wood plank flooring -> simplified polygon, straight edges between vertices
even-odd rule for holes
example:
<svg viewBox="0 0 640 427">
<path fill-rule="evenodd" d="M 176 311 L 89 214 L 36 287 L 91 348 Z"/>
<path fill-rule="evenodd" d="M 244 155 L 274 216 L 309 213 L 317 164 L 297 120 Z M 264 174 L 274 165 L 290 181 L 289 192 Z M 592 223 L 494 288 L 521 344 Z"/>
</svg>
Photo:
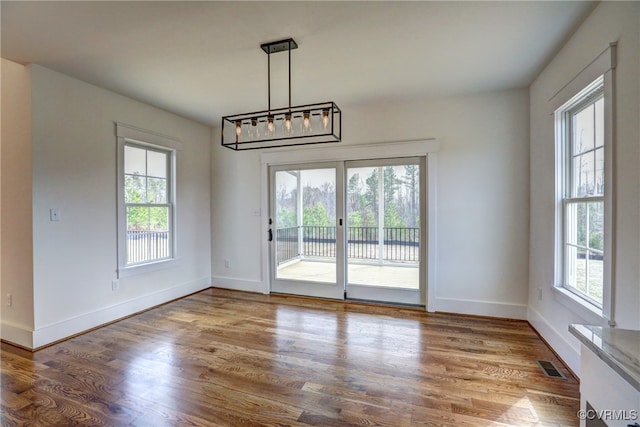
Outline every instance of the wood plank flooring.
<svg viewBox="0 0 640 427">
<path fill-rule="evenodd" d="M 191 426 L 317 425 L 322 426 L 578 426 L 576 412 L 579 408 L 578 384 L 526 322 L 431 314 L 417 310 L 210 289 L 33 353 L 3 343 L 1 349 L 2 386 L 1 391 L 2 425 Z M 547 379 L 536 364 L 535 359 L 553 360 L 569 379 Z"/>
</svg>

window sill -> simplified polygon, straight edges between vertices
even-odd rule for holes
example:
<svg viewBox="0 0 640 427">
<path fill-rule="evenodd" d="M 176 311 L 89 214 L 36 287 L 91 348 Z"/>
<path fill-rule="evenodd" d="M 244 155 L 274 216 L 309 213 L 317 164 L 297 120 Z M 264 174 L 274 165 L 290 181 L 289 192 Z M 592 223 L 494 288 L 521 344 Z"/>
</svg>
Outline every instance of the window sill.
<svg viewBox="0 0 640 427">
<path fill-rule="evenodd" d="M 119 267 L 118 274 L 118 279 L 122 278 L 129 277 L 136 275 L 148 273 L 155 271 L 162 270 L 169 268 L 175 267 L 179 264 L 180 260 L 179 258 L 171 258 L 173 259 L 162 260 L 160 261 L 143 264 L 120 268 Z"/>
<path fill-rule="evenodd" d="M 553 288 L 557 301 L 582 318 L 586 322 L 593 325 L 607 325 L 607 319 L 603 316 L 603 310 L 579 297 L 573 293 L 559 286 L 553 286 Z"/>
</svg>

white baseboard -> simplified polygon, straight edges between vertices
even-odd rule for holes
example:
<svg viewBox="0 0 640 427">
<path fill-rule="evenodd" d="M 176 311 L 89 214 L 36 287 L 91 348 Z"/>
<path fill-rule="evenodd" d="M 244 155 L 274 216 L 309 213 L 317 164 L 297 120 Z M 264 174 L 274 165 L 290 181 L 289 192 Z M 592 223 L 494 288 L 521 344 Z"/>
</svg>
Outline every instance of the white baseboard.
<svg viewBox="0 0 640 427">
<path fill-rule="evenodd" d="M 33 349 L 33 330 L 17 325 L 6 322 L 2 322 L 0 326 L 0 337 L 4 340 L 11 343 L 18 345 L 25 348 Z"/>
<path fill-rule="evenodd" d="M 532 307 L 528 307 L 528 312 L 527 319 L 532 326 L 544 339 L 576 375 L 580 376 L 580 347 L 575 347 L 552 325 L 536 310 Z M 565 335 L 569 335 L 568 328 Z M 565 325 L 567 329 L 569 325 Z"/>
<path fill-rule="evenodd" d="M 211 279 L 212 286 L 227 289 L 251 292 L 267 294 L 270 291 L 264 282 L 257 280 L 252 280 L 240 279 L 222 276 L 213 276 Z"/>
<path fill-rule="evenodd" d="M 210 287 L 210 278 L 206 277 L 195 281 L 175 286 L 111 306 L 89 313 L 39 328 L 33 332 L 32 344 L 31 348 L 38 348 L 60 340 L 131 315 L 170 301 Z"/>
<path fill-rule="evenodd" d="M 503 303 L 484 301 L 457 299 L 436 297 L 435 311 L 462 314 L 497 317 L 503 318 L 527 320 L 527 308 L 526 304 L 519 304 Z"/>
</svg>

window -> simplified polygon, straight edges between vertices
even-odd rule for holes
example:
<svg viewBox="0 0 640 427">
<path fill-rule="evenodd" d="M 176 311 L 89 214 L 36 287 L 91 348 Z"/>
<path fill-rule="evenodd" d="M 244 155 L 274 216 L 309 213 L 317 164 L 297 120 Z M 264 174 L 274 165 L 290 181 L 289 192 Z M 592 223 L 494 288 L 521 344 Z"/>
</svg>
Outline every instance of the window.
<svg viewBox="0 0 640 427">
<path fill-rule="evenodd" d="M 181 147 L 181 143 L 173 139 L 117 123 L 118 157 L 118 277 L 159 268 L 176 258 L 175 214 L 176 210 L 175 183 L 176 154 Z"/>
<path fill-rule="evenodd" d="M 126 265 L 132 265 L 167 259 L 172 257 L 171 232 L 172 205 L 170 192 L 171 162 L 171 152 L 161 149 L 146 147 L 126 142 L 124 152 L 124 196 L 125 200 L 127 241 L 126 250 L 127 258 Z"/>
<path fill-rule="evenodd" d="M 602 310 L 605 276 L 604 269 L 605 249 L 604 244 L 605 236 L 605 147 L 604 80 L 601 76 L 556 112 L 559 139 L 560 163 L 562 195 L 561 205 L 562 215 L 562 286 Z"/>
<path fill-rule="evenodd" d="M 611 327 L 615 325 L 614 303 L 615 273 L 612 267 L 615 263 L 614 191 L 615 187 L 614 155 L 615 133 L 615 88 L 616 44 L 614 41 L 575 75 L 549 99 L 549 111 L 555 118 L 555 245 L 554 291 L 558 301 L 584 319 L 596 324 L 606 319 Z"/>
<path fill-rule="evenodd" d="M 550 113 L 555 117 L 555 214 L 555 251 L 554 286 L 555 294 L 559 301 L 583 318 L 596 323 L 607 320 L 610 326 L 614 326 L 615 256 L 614 198 L 615 182 L 614 178 L 615 120 L 614 102 L 615 92 L 616 42 L 610 44 L 605 49 L 555 93 L 549 100 Z"/>
</svg>

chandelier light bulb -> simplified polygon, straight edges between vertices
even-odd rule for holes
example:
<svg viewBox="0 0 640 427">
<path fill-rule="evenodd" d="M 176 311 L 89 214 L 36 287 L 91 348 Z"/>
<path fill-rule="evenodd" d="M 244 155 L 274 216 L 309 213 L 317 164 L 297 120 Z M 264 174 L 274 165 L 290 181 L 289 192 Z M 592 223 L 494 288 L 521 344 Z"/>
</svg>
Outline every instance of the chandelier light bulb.
<svg viewBox="0 0 640 427">
<path fill-rule="evenodd" d="M 239 136 L 242 134 L 242 126 L 241 128 L 242 123 L 241 121 L 237 121 L 235 122 L 236 130 L 236 135 Z"/>
<path fill-rule="evenodd" d="M 329 110 L 327 109 L 323 109 L 322 114 L 322 124 L 324 129 L 327 129 L 329 126 L 330 121 L 329 114 Z"/>
<path fill-rule="evenodd" d="M 289 113 L 290 114 L 285 114 L 285 119 L 283 125 L 284 131 L 287 133 L 291 133 L 292 129 L 291 114 Z"/>
<path fill-rule="evenodd" d="M 303 114 L 303 129 L 304 131 L 308 131 L 310 128 L 311 124 L 310 117 L 310 113 L 309 111 L 305 111 Z"/>
<path fill-rule="evenodd" d="M 259 131 L 257 125 L 258 121 L 257 118 L 252 118 L 251 121 L 251 125 L 250 130 L 249 132 L 251 137 L 256 139 L 259 138 Z"/>
<path fill-rule="evenodd" d="M 273 133 L 275 130 L 274 120 L 274 116 L 273 115 L 269 115 L 267 119 L 267 126 L 266 126 L 268 134 L 273 134 Z"/>
</svg>

